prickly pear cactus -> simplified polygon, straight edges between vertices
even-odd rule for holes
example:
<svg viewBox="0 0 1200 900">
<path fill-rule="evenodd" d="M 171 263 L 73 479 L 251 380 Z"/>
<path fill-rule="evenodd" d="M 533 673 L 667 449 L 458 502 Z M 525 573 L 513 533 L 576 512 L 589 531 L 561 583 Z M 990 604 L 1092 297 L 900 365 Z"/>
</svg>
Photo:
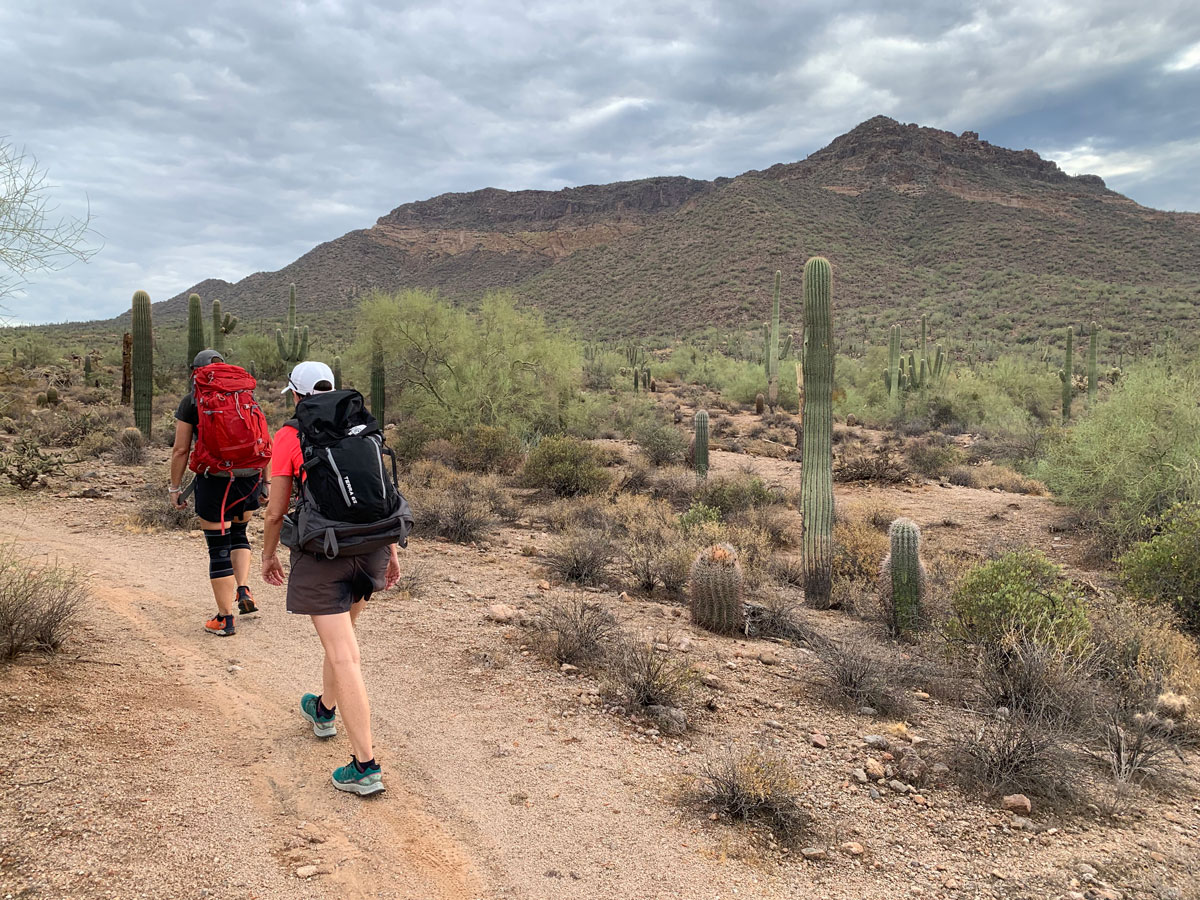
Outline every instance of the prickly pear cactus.
<svg viewBox="0 0 1200 900">
<path fill-rule="evenodd" d="M 740 631 L 744 626 L 744 615 L 742 599 L 744 579 L 736 551 L 730 544 L 719 544 L 707 548 L 699 553 L 692 564 L 689 581 L 692 623 L 717 633 L 730 634 Z"/>
</svg>

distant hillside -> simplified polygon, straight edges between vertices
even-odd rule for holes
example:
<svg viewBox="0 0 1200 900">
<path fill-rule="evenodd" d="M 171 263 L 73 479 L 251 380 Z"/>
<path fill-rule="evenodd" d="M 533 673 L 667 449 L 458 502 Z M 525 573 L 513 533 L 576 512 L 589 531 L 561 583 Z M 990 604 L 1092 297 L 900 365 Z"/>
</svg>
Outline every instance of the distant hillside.
<svg viewBox="0 0 1200 900">
<path fill-rule="evenodd" d="M 600 337 L 676 335 L 707 327 L 745 325 L 765 318 L 772 272 L 783 269 L 791 322 L 798 318 L 799 274 L 808 255 L 825 254 L 835 268 L 835 302 L 842 341 L 879 340 L 883 326 L 930 313 L 936 329 L 965 340 L 1035 341 L 1066 325 L 1098 319 L 1110 330 L 1147 340 L 1165 329 L 1200 332 L 1200 215 L 1152 211 L 1108 189 L 1097 176 L 1070 177 L 1036 153 L 995 147 L 969 131 L 961 135 L 875 117 L 804 160 L 710 182 L 673 177 L 546 191 L 483 190 L 442 196 L 398 207 L 369 228 L 320 245 L 277 273 L 257 273 L 235 284 L 208 279 L 155 307 L 159 322 L 184 319 L 187 294 L 195 291 L 246 318 L 279 318 L 285 309 L 288 284 L 295 281 L 302 310 L 327 313 L 353 306 L 368 291 L 413 286 L 436 289 L 451 299 L 470 302 L 490 289 L 509 288 L 543 309 L 551 320 Z"/>
</svg>

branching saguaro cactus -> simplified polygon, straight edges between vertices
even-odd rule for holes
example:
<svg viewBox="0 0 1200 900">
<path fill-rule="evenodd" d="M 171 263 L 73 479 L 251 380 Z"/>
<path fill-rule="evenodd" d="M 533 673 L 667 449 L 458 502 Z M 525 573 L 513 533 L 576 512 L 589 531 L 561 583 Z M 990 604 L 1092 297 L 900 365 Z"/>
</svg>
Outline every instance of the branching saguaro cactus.
<svg viewBox="0 0 1200 900">
<path fill-rule="evenodd" d="M 153 385 L 153 334 L 150 297 L 145 291 L 139 290 L 134 293 L 132 300 L 132 333 L 131 366 L 132 395 L 135 424 L 148 441 L 151 436 Z"/>
<path fill-rule="evenodd" d="M 187 364 L 190 367 L 197 354 L 206 348 L 206 339 L 202 314 L 202 303 L 199 294 L 192 293 L 188 299 Z"/>
<path fill-rule="evenodd" d="M 377 346 L 372 354 L 371 365 L 371 412 L 374 417 L 381 425 L 385 423 L 386 409 L 386 392 L 384 357 L 383 350 Z"/>
<path fill-rule="evenodd" d="M 780 300 L 781 272 L 777 270 L 775 274 L 771 321 L 768 345 L 768 388 L 766 401 L 773 414 L 778 403 L 778 394 L 779 390 L 778 381 L 780 316 Z"/>
<path fill-rule="evenodd" d="M 332 365 L 332 369 L 334 376 L 334 390 L 342 390 L 342 369 L 340 356 L 335 356 Z"/>
<path fill-rule="evenodd" d="M 284 363 L 293 365 L 304 360 L 307 356 L 309 339 L 308 326 L 298 327 L 296 323 L 296 286 L 292 283 L 289 287 L 289 303 L 287 325 L 287 340 L 281 330 L 276 329 L 277 347 L 281 359 Z"/>
<path fill-rule="evenodd" d="M 1088 389 L 1087 397 L 1089 408 L 1095 404 L 1098 392 L 1098 373 L 1097 369 L 1098 353 L 1098 324 L 1092 321 L 1089 336 L 1089 346 L 1087 367 Z"/>
<path fill-rule="evenodd" d="M 698 410 L 694 417 L 694 433 L 691 450 L 692 461 L 695 469 L 700 478 L 706 478 L 709 470 L 709 416 L 705 410 Z"/>
<path fill-rule="evenodd" d="M 211 308 L 212 324 L 212 348 L 224 357 L 226 346 L 226 337 L 234 331 L 239 321 L 237 317 L 227 313 L 222 315 L 221 300 L 214 300 Z"/>
<path fill-rule="evenodd" d="M 831 319 L 831 266 L 825 258 L 813 257 L 806 263 L 804 271 L 804 314 L 806 345 L 803 362 L 805 388 L 803 418 L 801 503 L 803 536 L 802 549 L 806 601 L 818 608 L 829 608 L 831 601 L 832 573 L 832 527 L 833 523 L 832 434 L 833 353 Z"/>
<path fill-rule="evenodd" d="M 891 632 L 894 636 L 901 637 L 911 634 L 921 626 L 923 614 L 922 610 L 926 583 L 926 572 L 920 557 L 920 531 L 915 522 L 905 517 L 894 520 L 889 529 L 890 549 L 882 562 L 878 590 L 881 604 Z"/>
<path fill-rule="evenodd" d="M 1062 422 L 1067 423 L 1071 417 L 1071 408 L 1073 389 L 1073 333 L 1072 328 L 1068 326 L 1066 333 L 1066 343 L 1064 367 L 1059 372 L 1059 376 L 1062 383 Z"/>
<path fill-rule="evenodd" d="M 689 578 L 691 618 L 694 624 L 718 633 L 732 634 L 744 628 L 744 614 L 742 601 L 744 578 L 735 549 L 730 544 L 720 544 L 709 547 L 698 554 L 692 565 Z"/>
</svg>

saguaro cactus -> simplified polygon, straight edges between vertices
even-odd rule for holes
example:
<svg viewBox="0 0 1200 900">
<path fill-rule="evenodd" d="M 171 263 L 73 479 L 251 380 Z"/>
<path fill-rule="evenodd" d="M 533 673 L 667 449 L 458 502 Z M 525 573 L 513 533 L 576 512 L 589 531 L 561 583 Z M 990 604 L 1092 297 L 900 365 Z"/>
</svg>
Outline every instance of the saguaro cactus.
<svg viewBox="0 0 1200 900">
<path fill-rule="evenodd" d="M 226 344 L 225 340 L 226 336 L 232 333 L 238 324 L 238 318 L 229 314 L 222 315 L 222 309 L 220 300 L 213 300 L 211 313 L 212 319 L 212 348 L 224 357 Z"/>
<path fill-rule="evenodd" d="M 775 277 L 771 321 L 768 346 L 768 388 L 766 402 L 773 413 L 778 403 L 778 374 L 779 352 L 780 308 L 781 271 L 776 270 Z"/>
<path fill-rule="evenodd" d="M 889 339 L 889 360 L 885 380 L 891 398 L 897 397 L 900 389 L 900 372 L 902 363 L 900 345 L 900 325 L 893 325 L 890 330 Z"/>
<path fill-rule="evenodd" d="M 745 621 L 742 600 L 744 578 L 735 549 L 729 543 L 712 546 L 700 552 L 692 564 L 689 581 L 691 617 L 693 624 L 723 634 L 732 634 L 741 630 Z"/>
<path fill-rule="evenodd" d="M 1089 407 L 1093 406 L 1097 398 L 1098 388 L 1097 360 L 1098 356 L 1098 324 L 1093 321 L 1090 328 L 1087 370 L 1088 384 L 1088 403 Z"/>
<path fill-rule="evenodd" d="M 296 288 L 292 283 L 289 287 L 289 304 L 287 324 L 287 343 L 281 330 L 276 330 L 278 352 L 282 361 L 288 364 L 294 364 L 304 360 L 307 355 L 309 337 L 307 325 L 299 328 L 296 323 Z"/>
<path fill-rule="evenodd" d="M 197 354 L 206 348 L 206 339 L 202 314 L 202 305 L 200 295 L 193 293 L 188 298 L 187 364 L 190 367 Z"/>
<path fill-rule="evenodd" d="M 1065 424 L 1070 420 L 1073 389 L 1073 330 L 1068 326 L 1066 333 L 1066 345 L 1064 367 L 1058 372 L 1062 385 L 1062 420 Z"/>
<path fill-rule="evenodd" d="M 803 537 L 802 546 L 806 601 L 819 608 L 828 608 L 831 602 L 833 501 L 832 478 L 832 403 L 834 358 L 832 350 L 831 305 L 831 266 L 825 258 L 813 257 L 806 263 L 804 271 L 804 314 L 806 345 L 803 361 L 805 390 L 803 419 L 801 500 Z"/>
<path fill-rule="evenodd" d="M 922 609 L 926 580 L 925 570 L 920 557 L 920 531 L 915 522 L 906 518 L 898 518 L 889 527 L 890 549 L 882 562 L 879 583 L 880 600 L 892 634 L 899 637 L 916 630 L 922 622 Z"/>
<path fill-rule="evenodd" d="M 386 408 L 384 356 L 382 349 L 377 347 L 372 353 L 371 368 L 371 413 L 381 425 L 385 422 Z"/>
<path fill-rule="evenodd" d="M 149 441 L 151 435 L 153 386 L 153 334 L 150 296 L 144 291 L 140 290 L 134 293 L 132 300 L 132 342 L 131 359 L 132 395 L 135 425 Z"/>
<path fill-rule="evenodd" d="M 707 477 L 709 466 L 709 416 L 705 410 L 699 410 L 694 414 L 693 463 L 697 473 L 702 479 Z"/>
<path fill-rule="evenodd" d="M 334 376 L 334 390 L 342 390 L 342 372 L 340 356 L 335 356 L 332 365 L 332 369 Z"/>
</svg>

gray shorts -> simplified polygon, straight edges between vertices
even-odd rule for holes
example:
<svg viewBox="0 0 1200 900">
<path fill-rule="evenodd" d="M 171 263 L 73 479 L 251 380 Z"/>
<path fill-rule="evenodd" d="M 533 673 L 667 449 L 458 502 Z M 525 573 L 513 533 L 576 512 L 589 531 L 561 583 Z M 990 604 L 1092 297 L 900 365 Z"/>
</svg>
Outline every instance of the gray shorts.
<svg viewBox="0 0 1200 900">
<path fill-rule="evenodd" d="M 305 615 L 328 615 L 348 612 L 353 602 L 369 598 L 372 592 L 385 588 L 390 548 L 384 547 L 367 554 L 332 559 L 292 550 L 286 597 L 286 608 L 289 613 Z"/>
</svg>

